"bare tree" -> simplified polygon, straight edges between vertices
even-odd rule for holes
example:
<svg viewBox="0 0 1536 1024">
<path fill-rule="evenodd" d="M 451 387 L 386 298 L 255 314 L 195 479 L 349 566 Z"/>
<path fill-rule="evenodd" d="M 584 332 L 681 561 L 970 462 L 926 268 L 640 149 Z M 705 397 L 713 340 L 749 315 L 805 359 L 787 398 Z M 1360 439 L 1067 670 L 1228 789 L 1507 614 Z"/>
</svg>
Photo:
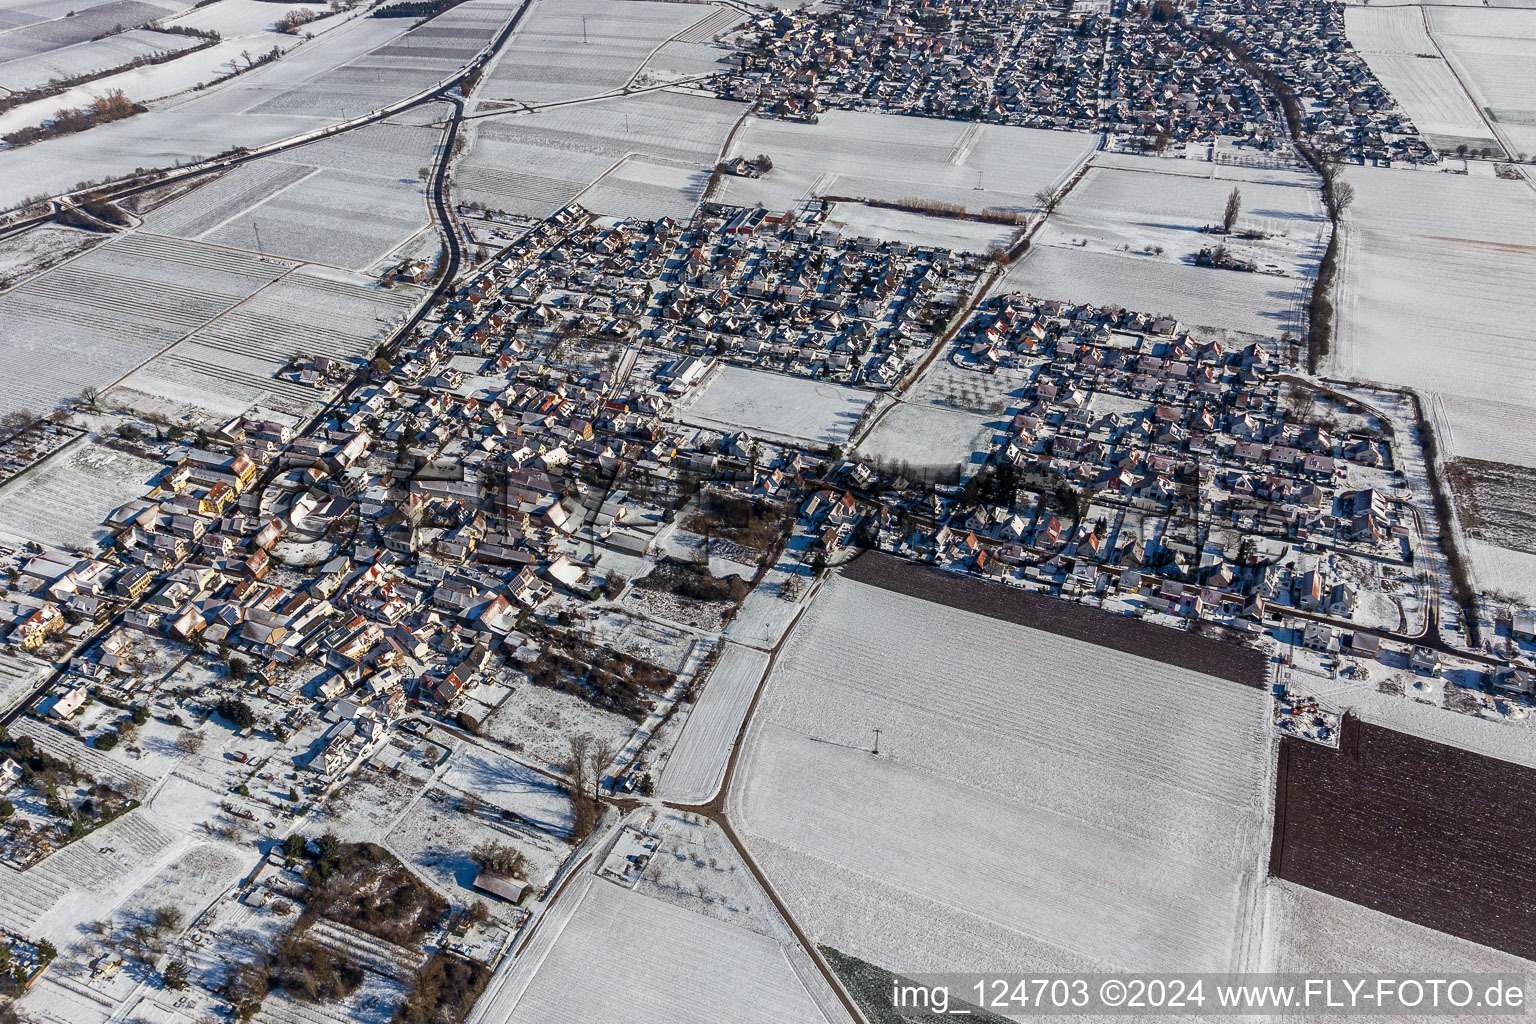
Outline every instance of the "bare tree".
<svg viewBox="0 0 1536 1024">
<path fill-rule="evenodd" d="M 588 753 L 588 772 L 591 777 L 592 794 L 594 801 L 598 798 L 603 780 L 618 752 L 618 746 L 611 739 L 594 745 Z"/>
<path fill-rule="evenodd" d="M 1053 211 L 1060 200 L 1060 195 L 1054 188 L 1045 187 L 1035 193 L 1034 198 L 1044 213 L 1048 214 Z"/>
<path fill-rule="evenodd" d="M 99 389 L 94 386 L 86 385 L 81 391 L 79 395 L 79 402 L 91 411 L 96 411 L 99 406 L 100 394 Z"/>
<path fill-rule="evenodd" d="M 1234 186 L 1227 199 L 1223 216 L 1223 229 L 1225 233 L 1230 233 L 1235 225 L 1242 207 L 1242 197 L 1239 189 Z"/>
<path fill-rule="evenodd" d="M 1326 192 L 1330 212 L 1336 218 L 1353 203 L 1355 195 L 1355 190 L 1350 182 L 1335 178 Z"/>
</svg>

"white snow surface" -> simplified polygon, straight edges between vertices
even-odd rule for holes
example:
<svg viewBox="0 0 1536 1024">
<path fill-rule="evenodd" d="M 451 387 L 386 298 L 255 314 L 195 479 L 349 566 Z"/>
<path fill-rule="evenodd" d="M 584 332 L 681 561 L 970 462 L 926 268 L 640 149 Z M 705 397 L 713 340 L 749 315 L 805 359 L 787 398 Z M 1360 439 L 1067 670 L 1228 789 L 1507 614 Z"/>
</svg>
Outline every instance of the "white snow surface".
<svg viewBox="0 0 1536 1024">
<path fill-rule="evenodd" d="M 591 1024 L 627 1024 L 632 1021 L 666 1021 L 672 1024 L 821 1024 L 827 1020 L 798 977 L 785 947 L 770 938 L 585 874 L 561 896 L 560 920 L 545 919 L 515 978 L 503 989 L 495 984 L 475 1019 L 516 1024 L 566 1019 Z"/>
<path fill-rule="evenodd" d="M 811 379 L 726 365 L 678 415 L 684 423 L 727 432 L 745 430 L 757 437 L 825 444 L 845 443 L 864 406 L 873 398 L 872 392 Z"/>
<path fill-rule="evenodd" d="M 1268 834 L 1269 777 L 1268 700 L 1264 692 L 835 577 L 826 584 L 790 637 L 761 698 L 727 799 L 738 830 L 791 911 L 816 940 L 897 971 L 1017 967 L 1225 970 L 1247 963 Z M 870 752 L 875 727 L 881 728 L 879 757 Z"/>
<path fill-rule="evenodd" d="M 1536 417 L 1536 351 L 1531 348 L 1528 325 L 1536 322 L 1536 293 L 1528 286 L 1536 276 L 1536 195 L 1525 183 L 1439 173 L 1360 168 L 1348 173 L 1358 196 L 1349 210 L 1341 264 L 1337 333 L 1329 370 L 1332 375 L 1415 388 L 1427 397 L 1445 457 L 1463 456 L 1536 467 L 1536 438 L 1520 427 Z"/>
<path fill-rule="evenodd" d="M 823 196 L 896 201 L 914 197 L 958 204 L 974 212 L 987 207 L 1028 212 L 1036 207 L 1034 195 L 1041 187 L 1060 187 L 1093 152 L 1098 136 L 888 114 L 836 110 L 825 113 L 817 125 L 749 117 L 735 134 L 727 155 L 751 157 L 764 152 L 772 157 L 774 168 L 762 178 L 725 177 L 718 199 L 747 207 L 761 203 L 771 209 L 794 209 L 807 199 Z"/>
<path fill-rule="evenodd" d="M 714 796 L 723 780 L 730 755 L 759 683 L 769 664 L 769 656 L 762 651 L 727 642 L 700 696 L 689 712 L 681 734 L 661 777 L 659 789 L 663 799 L 682 804 L 704 804 Z"/>
</svg>

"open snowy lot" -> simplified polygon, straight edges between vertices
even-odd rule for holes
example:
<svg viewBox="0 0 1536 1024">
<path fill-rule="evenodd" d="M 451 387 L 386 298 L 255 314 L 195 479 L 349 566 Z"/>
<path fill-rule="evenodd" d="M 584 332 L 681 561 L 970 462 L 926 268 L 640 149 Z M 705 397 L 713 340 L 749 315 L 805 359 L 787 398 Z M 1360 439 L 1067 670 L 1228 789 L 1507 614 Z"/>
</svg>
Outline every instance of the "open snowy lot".
<svg viewBox="0 0 1536 1024">
<path fill-rule="evenodd" d="M 625 86 L 658 47 L 696 24 L 709 21 L 722 9 L 711 5 L 650 2 L 646 0 L 564 0 L 559 4 L 538 3 L 520 26 L 516 36 L 500 54 L 476 95 L 476 109 L 492 109 L 501 103 L 536 104 L 593 96 Z"/>
<path fill-rule="evenodd" d="M 760 437 L 824 444 L 843 444 L 872 396 L 872 392 L 804 378 L 726 365 L 678 415 L 684 423 L 725 432 L 744 430 Z"/>
<path fill-rule="evenodd" d="M 1187 324 L 1223 328 L 1275 338 L 1283 332 L 1299 333 L 1311 280 L 1200 267 L 1142 256 L 1097 252 L 1080 247 L 1036 246 L 1001 278 L 994 293 L 1019 292 L 1074 302 L 1083 302 L 1172 315 Z"/>
<path fill-rule="evenodd" d="M 662 775 L 659 790 L 664 798 L 678 803 L 703 804 L 712 798 L 723 780 L 729 757 L 758 685 L 770 661 L 766 652 L 727 642 L 697 702 L 693 705 Z"/>
<path fill-rule="evenodd" d="M 1268 835 L 1269 775 L 1268 698 L 1260 690 L 835 577 L 802 616 L 767 683 L 728 797 L 733 822 L 774 886 L 813 939 L 891 969 L 975 969 L 1028 963 L 1046 971 L 1100 968 L 1228 970 L 1251 963 Z M 870 753 L 878 727 L 880 754 Z"/>
<path fill-rule="evenodd" d="M 901 241 L 912 245 L 927 246 L 984 254 L 998 248 L 1006 248 L 1017 229 L 1009 225 L 927 215 L 906 211 L 845 202 L 832 204 L 823 228 L 837 230 L 845 237 L 872 237 L 885 241 Z"/>
<path fill-rule="evenodd" d="M 146 493 L 149 483 L 162 468 L 159 464 L 82 439 L 69 445 L 0 489 L 0 532 L 49 546 L 94 551 L 97 543 L 109 535 L 101 525 L 106 516 L 126 501 Z"/>
<path fill-rule="evenodd" d="M 1062 185 L 1094 149 L 1098 136 L 885 114 L 834 110 L 823 114 L 818 125 L 748 118 L 734 137 L 727 156 L 769 155 L 775 167 L 762 178 L 725 177 L 715 199 L 747 207 L 761 203 L 771 209 L 791 209 L 810 198 L 825 196 L 893 201 L 914 198 L 958 204 L 973 212 L 988 207 L 1027 212 L 1037 206 L 1033 196 L 1040 188 Z"/>
<path fill-rule="evenodd" d="M 584 207 L 606 215 L 688 216 L 700 197 L 725 138 L 744 108 L 738 104 L 690 93 L 661 91 L 528 113 L 510 113 L 473 119 L 464 124 L 469 150 L 456 164 L 456 197 L 517 214 L 542 218 L 581 196 Z M 583 191 L 607 173 L 611 176 L 583 195 Z"/>
<path fill-rule="evenodd" d="M 1137 261 L 1152 258 L 1191 266 L 1197 250 L 1223 243 L 1237 256 L 1293 277 L 1312 278 L 1326 242 L 1327 220 L 1322 208 L 1316 175 L 1291 171 L 1287 184 L 1234 181 L 1217 176 L 1205 177 L 1161 173 L 1166 160 L 1147 159 L 1138 167 L 1092 167 L 1051 216 L 1033 244 L 1075 247 L 1089 252 L 1118 254 Z M 1261 233 L 1264 238 L 1223 237 L 1204 233 L 1201 228 L 1220 224 L 1227 198 L 1234 187 L 1239 188 L 1242 204 L 1235 231 Z M 1221 165 L 1208 164 L 1215 172 Z"/>
<path fill-rule="evenodd" d="M 1536 467 L 1536 441 L 1521 427 L 1536 413 L 1536 369 L 1526 325 L 1536 321 L 1536 295 L 1529 286 L 1536 269 L 1536 197 L 1524 183 L 1454 175 L 1363 168 L 1349 174 L 1358 196 L 1348 215 L 1342 267 L 1337 338 L 1330 368 L 1334 375 L 1413 387 L 1428 396 L 1445 453 Z"/>
<path fill-rule="evenodd" d="M 561 905 L 546 918 L 505 986 L 493 985 L 474 1019 L 518 1024 L 564 1019 L 605 1024 L 636 1020 L 697 1024 L 814 1024 L 829 1020 L 809 994 L 798 970 L 814 971 L 791 960 L 793 952 L 772 938 L 621 887 L 585 873 L 561 896 Z"/>
<path fill-rule="evenodd" d="M 1443 50 L 1445 56 L 1472 94 L 1477 106 L 1489 115 L 1501 136 L 1509 143 L 1510 155 L 1523 160 L 1536 155 L 1536 9 L 1425 8 L 1429 17 L 1430 31 Z"/>
<path fill-rule="evenodd" d="M 1443 151 L 1453 151 L 1463 143 L 1473 148 L 1498 147 L 1479 111 L 1428 33 L 1427 9 L 1416 6 L 1352 6 L 1344 11 L 1348 37 L 1367 63 L 1429 141 Z"/>
<path fill-rule="evenodd" d="M 898 405 L 884 412 L 858 447 L 858 452 L 894 464 L 906 464 L 916 476 L 930 480 L 959 469 L 964 475 L 978 470 L 990 452 L 995 439 L 1008 429 L 1010 415 L 1031 373 L 1004 369 L 990 375 L 961 368 L 950 361 L 947 354 L 933 362 L 919 381 L 903 395 Z"/>
</svg>

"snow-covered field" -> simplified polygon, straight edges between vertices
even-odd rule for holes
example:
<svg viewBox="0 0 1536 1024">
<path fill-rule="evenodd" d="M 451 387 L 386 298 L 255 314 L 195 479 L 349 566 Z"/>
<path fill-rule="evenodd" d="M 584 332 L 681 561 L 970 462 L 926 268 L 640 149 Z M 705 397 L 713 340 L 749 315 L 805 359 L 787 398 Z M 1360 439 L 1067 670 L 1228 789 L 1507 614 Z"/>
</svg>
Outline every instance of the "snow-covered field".
<svg viewBox="0 0 1536 1024">
<path fill-rule="evenodd" d="M 425 126 L 386 123 L 374 125 L 266 160 L 246 164 L 154 212 L 145 219 L 148 230 L 245 249 L 260 251 L 353 270 L 369 268 L 429 223 L 421 168 L 432 164 L 442 131 Z M 446 106 L 429 108 L 446 114 Z"/>
<path fill-rule="evenodd" d="M 1269 773 L 1268 700 L 1263 692 L 835 577 L 825 584 L 792 635 L 767 683 L 728 797 L 733 822 L 783 899 L 815 940 L 896 970 L 982 969 L 1027 963 L 1042 970 L 1098 967 L 1219 970 L 1246 965 L 1268 834 Z M 880 754 L 870 753 L 878 727 Z"/>
<path fill-rule="evenodd" d="M 1169 313 L 1188 323 L 1274 337 L 1284 331 L 1300 332 L 1299 316 L 1325 243 L 1326 224 L 1313 175 L 1274 168 L 1255 174 L 1214 164 L 1120 156 L 1090 170 L 1037 234 L 1032 250 L 1003 277 L 997 290 Z M 1194 266 L 1195 252 L 1223 241 L 1236 255 L 1279 273 L 1247 273 Z M 1265 233 L 1263 240 L 1225 239 L 1202 233 L 1201 227 L 1220 222 L 1228 194 L 1236 186 L 1243 197 L 1238 229 Z"/>
<path fill-rule="evenodd" d="M 0 87 L 10 91 L 22 91 L 42 86 L 55 79 L 67 79 L 115 68 L 138 58 L 176 52 L 196 45 L 198 40 L 187 36 L 150 30 L 131 30 L 96 40 L 90 40 L 43 53 L 0 63 Z"/>
<path fill-rule="evenodd" d="M 986 207 L 1030 212 L 1036 205 L 1033 195 L 1041 188 L 1062 185 L 1094 149 L 1098 136 L 895 115 L 834 110 L 823 114 L 818 125 L 749 118 L 733 138 L 728 156 L 768 154 L 774 169 L 760 179 L 725 177 L 716 199 L 750 207 L 760 202 L 772 209 L 791 209 L 810 197 L 825 196 L 896 201 L 914 197 L 958 204 L 974 212 Z"/>
<path fill-rule="evenodd" d="M 1026 371 L 1004 370 L 989 375 L 956 367 L 947 357 L 936 359 L 916 384 L 903 396 L 900 405 L 885 412 L 858 447 L 859 453 L 897 464 L 905 463 L 919 476 L 929 480 L 959 468 L 965 475 L 975 471 L 984 463 L 995 439 L 1007 429 L 1009 414 L 1029 375 Z"/>
<path fill-rule="evenodd" d="M 1517 596 L 1525 605 L 1536 605 L 1536 555 L 1468 537 L 1464 542 L 1470 556 L 1474 578 L 1481 590 Z"/>
<path fill-rule="evenodd" d="M 545 919 L 505 989 L 495 990 L 475 1019 L 518 1024 L 565 1019 L 587 1022 L 666 1021 L 675 1024 L 823 1024 L 827 1019 L 802 980 L 790 950 L 771 938 L 584 874 L 562 895 L 557 920 Z M 531 980 L 523 973 L 534 968 Z"/>
<path fill-rule="evenodd" d="M 1368 7 L 1358 6 L 1345 9 L 1346 30 L 1351 42 L 1423 134 L 1442 150 L 1451 151 L 1463 143 L 1478 148 L 1497 145 L 1476 107 L 1437 48 L 1427 29 L 1425 8 L 1401 6 Z"/>
<path fill-rule="evenodd" d="M 81 179 L 81 167 L 90 167 L 97 178 L 120 177 L 140 167 L 161 167 L 202 159 L 236 146 L 251 147 L 298 135 L 367 112 L 423 90 L 449 76 L 486 45 L 519 5 L 513 0 L 469 0 L 413 30 L 410 19 L 354 16 L 286 53 L 280 60 L 203 90 L 186 92 L 155 104 L 150 112 L 62 138 L 41 142 L 5 154 L 4 165 L 11 171 L 0 183 L 0 207 L 7 207 L 30 195 L 68 191 Z M 412 111 L 401 119 L 421 124 L 421 113 Z M 282 6 L 269 4 L 275 17 Z M 171 10 L 152 8 L 159 16 Z"/>
<path fill-rule="evenodd" d="M 1525 183 L 1444 174 L 1363 168 L 1349 174 L 1358 196 L 1349 212 L 1343 253 L 1337 336 L 1329 370 L 1333 375 L 1414 387 L 1429 397 L 1445 453 L 1536 467 L 1536 441 L 1522 428 L 1536 412 L 1536 366 L 1526 325 L 1536 321 L 1536 295 L 1528 285 L 1536 274 L 1536 199 Z"/>
<path fill-rule="evenodd" d="M 661 776 L 659 791 L 666 800 L 686 804 L 703 804 L 713 797 L 723 779 L 728 760 L 758 684 L 770 663 L 766 652 L 727 642 L 701 694 L 689 712 L 680 737 Z"/>
<path fill-rule="evenodd" d="M 824 226 L 841 232 L 844 237 L 870 236 L 885 241 L 901 241 L 914 245 L 930 246 L 982 254 L 1008 245 L 1017 229 L 1009 225 L 924 215 L 907 211 L 869 206 L 861 203 L 833 203 Z"/>
<path fill-rule="evenodd" d="M 543 217 L 566 205 L 611 169 L 612 174 L 581 197 L 583 205 L 599 214 L 688 217 L 699 198 L 725 137 L 744 108 L 740 105 L 692 93 L 664 91 L 561 107 L 529 114 L 511 113 L 472 120 L 465 125 L 470 149 L 456 164 L 455 193 L 462 201 L 477 201 L 516 214 Z"/>
<path fill-rule="evenodd" d="M 97 543 L 108 535 L 101 522 L 122 503 L 147 492 L 149 483 L 162 467 L 158 464 L 83 439 L 70 444 L 0 490 L 0 532 L 54 547 L 94 550 Z"/>
<path fill-rule="evenodd" d="M 1495 972 L 1529 976 L 1531 964 L 1523 959 L 1279 879 L 1270 879 L 1265 886 L 1266 921 L 1262 970 L 1278 972 L 1355 972 L 1389 974 L 1419 971 L 1428 965 L 1448 976 L 1462 972 Z M 1373 1014 L 1335 1017 L 1339 1020 L 1414 1021 L 1422 1017 Z"/>
<path fill-rule="evenodd" d="M 805 378 L 726 365 L 678 415 L 684 423 L 727 432 L 742 430 L 767 439 L 784 439 L 816 444 L 842 444 L 874 394 L 867 391 Z"/>
<path fill-rule="evenodd" d="M 131 233 L 31 280 L 0 298 L 0 317 L 4 320 L 7 357 L 0 369 L 0 409 L 51 410 L 59 399 L 74 396 L 87 384 L 103 388 L 168 346 L 223 313 L 294 267 L 289 261 Z"/>
<path fill-rule="evenodd" d="M 1474 102 L 1491 117 L 1501 135 L 1510 142 L 1511 155 L 1523 160 L 1536 155 L 1536 9 L 1428 8 L 1431 32 L 1444 51 L 1446 57 L 1471 92 Z"/>
<path fill-rule="evenodd" d="M 1034 240 L 1034 244 L 1073 247 L 1092 252 L 1122 254 L 1139 262 L 1148 258 L 1189 265 L 1198 250 L 1223 242 L 1237 256 L 1296 277 L 1312 278 L 1326 242 L 1326 220 L 1315 175 L 1291 171 L 1287 184 L 1232 181 L 1218 175 L 1221 165 L 1207 164 L 1214 176 L 1206 177 L 1161 173 L 1168 161 L 1146 158 L 1140 167 L 1093 167 L 1054 212 Z M 1229 195 L 1234 186 L 1240 191 L 1243 206 L 1236 225 L 1237 232 L 1254 231 L 1269 236 L 1262 239 L 1222 238 L 1201 232 L 1202 227 L 1219 224 Z"/>
<path fill-rule="evenodd" d="M 914 400 L 904 402 L 884 415 L 858 448 L 858 453 L 897 464 L 908 463 L 919 477 L 926 473 L 932 478 L 950 472 L 958 466 L 965 475 L 977 468 L 978 452 L 985 452 L 997 430 L 992 417 L 973 414 L 930 402 Z"/>
<path fill-rule="evenodd" d="M 594 707 L 575 696 L 528 684 L 521 686 L 482 723 L 485 731 L 495 739 L 512 747 L 523 759 L 556 771 L 569 760 L 568 738 L 585 733 L 593 736 L 596 742 L 622 746 L 633 731 L 635 723 L 617 714 Z"/>
<path fill-rule="evenodd" d="M 145 404 L 138 396 L 167 400 L 174 407 L 191 407 L 231 416 L 257 403 L 295 413 L 324 396 L 319 390 L 273 376 L 295 352 L 355 361 L 367 358 L 376 343 L 425 295 L 421 288 L 400 286 L 387 290 L 362 275 L 307 264 L 269 285 L 172 346 L 124 379 L 119 390 L 136 393 L 121 399 L 137 409 Z"/>
<path fill-rule="evenodd" d="M 536 104 L 594 96 L 626 85 L 657 48 L 673 36 L 714 16 L 721 8 L 699 4 L 658 3 L 647 0 L 563 0 L 559 4 L 538 3 L 492 67 L 476 97 L 478 109 L 492 109 L 505 102 Z"/>
<path fill-rule="evenodd" d="M 102 234 L 53 224 L 45 224 L 0 240 L 0 290 L 8 289 L 32 276 L 102 244 L 109 239 Z"/>
<path fill-rule="evenodd" d="M 0 60 L 9 61 L 47 53 L 112 34 L 120 27 L 129 28 L 143 25 L 177 13 L 191 5 L 180 0 L 163 0 L 159 3 L 139 2 L 135 0 L 110 0 L 98 3 L 51 2 L 45 0 L 35 3 L 9 3 L 0 10 Z"/>
<path fill-rule="evenodd" d="M 995 293 L 1020 292 L 1074 302 L 1084 302 L 1172 315 L 1187 324 L 1224 328 L 1271 338 L 1286 331 L 1298 334 L 1311 280 L 1191 266 L 1153 258 L 1097 252 L 1082 247 L 1036 246 L 1001 278 Z"/>
</svg>

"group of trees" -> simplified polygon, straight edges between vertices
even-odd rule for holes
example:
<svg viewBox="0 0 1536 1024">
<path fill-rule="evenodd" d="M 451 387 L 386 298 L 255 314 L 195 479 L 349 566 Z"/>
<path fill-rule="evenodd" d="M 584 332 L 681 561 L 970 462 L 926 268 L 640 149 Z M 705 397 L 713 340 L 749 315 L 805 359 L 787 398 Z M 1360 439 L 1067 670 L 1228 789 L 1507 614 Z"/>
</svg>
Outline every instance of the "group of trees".
<svg viewBox="0 0 1536 1024">
<path fill-rule="evenodd" d="M 81 107 L 60 109 L 49 124 L 30 126 L 5 134 L 2 139 L 12 147 L 83 131 L 100 124 L 122 119 L 147 110 L 144 105 L 129 100 L 120 88 Z"/>
<path fill-rule="evenodd" d="M 598 742 L 590 733 L 569 737 L 569 757 L 565 768 L 569 781 L 568 792 L 573 804 L 572 840 L 579 843 L 591 833 L 601 815 L 600 790 L 604 777 L 617 753 L 617 746 L 610 741 Z"/>
</svg>

